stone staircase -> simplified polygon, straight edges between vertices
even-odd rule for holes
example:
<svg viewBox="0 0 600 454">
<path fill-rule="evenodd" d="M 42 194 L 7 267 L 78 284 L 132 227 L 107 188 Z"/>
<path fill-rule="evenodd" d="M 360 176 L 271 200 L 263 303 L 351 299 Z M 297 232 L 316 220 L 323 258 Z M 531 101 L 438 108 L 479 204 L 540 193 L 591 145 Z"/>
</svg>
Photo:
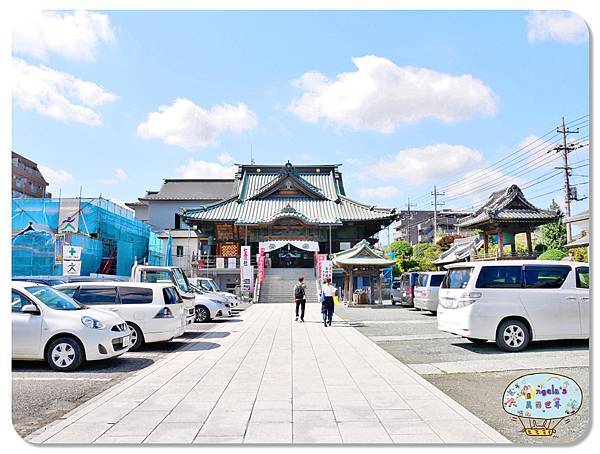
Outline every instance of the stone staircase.
<svg viewBox="0 0 600 454">
<path fill-rule="evenodd" d="M 270 269 L 265 269 L 265 279 L 261 285 L 259 303 L 294 303 L 294 297 L 293 289 L 300 276 L 304 276 L 304 282 L 306 286 L 306 297 L 307 303 L 318 303 L 317 288 L 313 268 L 272 268 Z"/>
</svg>

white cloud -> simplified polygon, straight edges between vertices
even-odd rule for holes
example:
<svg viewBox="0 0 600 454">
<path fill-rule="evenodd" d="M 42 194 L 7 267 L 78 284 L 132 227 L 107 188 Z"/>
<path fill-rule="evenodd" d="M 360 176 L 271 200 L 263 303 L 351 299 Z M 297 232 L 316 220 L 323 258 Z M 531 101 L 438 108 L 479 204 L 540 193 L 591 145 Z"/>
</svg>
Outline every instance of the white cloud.
<svg viewBox="0 0 600 454">
<path fill-rule="evenodd" d="M 66 12 L 34 11 L 24 11 L 16 21 L 12 36 L 13 50 L 18 53 L 27 54 L 39 59 L 46 60 L 49 53 L 56 53 L 68 58 L 82 60 L 93 60 L 97 48 L 102 42 L 109 43 L 115 42 L 115 37 L 108 15 L 85 11 Z"/>
<path fill-rule="evenodd" d="M 234 160 L 233 156 L 226 152 L 223 152 L 219 154 L 217 158 L 220 163 L 223 164 L 227 164 L 233 162 Z"/>
<path fill-rule="evenodd" d="M 39 169 L 44 178 L 50 185 L 59 186 L 69 183 L 73 181 L 73 175 L 68 172 L 64 170 L 56 170 L 49 167 L 43 165 L 39 165 Z"/>
<path fill-rule="evenodd" d="M 104 184 L 109 185 L 113 185 L 118 183 L 123 182 L 128 180 L 128 176 L 125 171 L 121 168 L 116 168 L 112 179 L 101 179 L 100 181 Z"/>
<path fill-rule="evenodd" d="M 237 170 L 237 166 L 227 166 L 219 163 L 200 160 L 195 160 L 191 157 L 188 162 L 188 163 L 177 168 L 177 173 L 183 178 L 187 178 L 191 179 L 195 178 L 214 179 L 229 179 L 233 178 Z"/>
<path fill-rule="evenodd" d="M 525 17 L 528 25 L 528 39 L 530 42 L 543 41 L 556 41 L 576 44 L 585 42 L 588 38 L 588 30 L 586 25 L 582 18 L 575 14 L 567 11 L 532 11 Z"/>
<path fill-rule="evenodd" d="M 546 169 L 552 169 L 561 164 L 558 160 L 562 154 L 558 151 L 554 150 L 557 146 L 563 146 L 562 137 L 554 141 L 556 142 L 550 142 L 540 138 L 534 134 L 530 134 L 521 140 L 518 146 L 522 150 L 522 154 L 526 154 L 530 157 L 527 160 L 521 161 L 521 164 L 529 168 Z M 571 157 L 579 153 L 584 154 L 589 153 L 589 146 L 574 149 L 569 155 Z M 568 137 L 568 144 L 577 142 L 576 137 Z"/>
<path fill-rule="evenodd" d="M 467 119 L 477 114 L 492 115 L 497 111 L 497 99 L 491 89 L 480 80 L 468 74 L 456 76 L 427 69 L 407 66 L 401 67 L 386 58 L 371 55 L 352 59 L 357 71 L 338 74 L 335 80 L 330 80 L 323 74 L 316 72 L 307 72 L 293 83 L 305 92 L 301 97 L 292 101 L 289 109 L 305 121 L 314 123 L 322 119 L 340 126 L 348 126 L 355 129 L 372 130 L 383 133 L 392 133 L 401 123 L 414 123 L 427 118 L 432 118 L 448 122 L 454 122 Z"/>
<path fill-rule="evenodd" d="M 464 146 L 441 143 L 420 147 L 404 149 L 392 156 L 378 161 L 366 168 L 366 173 L 372 178 L 380 180 L 399 180 L 411 184 L 420 184 L 440 178 L 446 178 L 454 174 L 468 170 L 482 162 L 483 156 L 481 152 Z"/>
<path fill-rule="evenodd" d="M 13 96 L 22 108 L 28 110 L 35 110 L 37 113 L 63 121 L 75 121 L 94 126 L 102 125 L 101 115 L 91 107 L 97 107 L 116 100 L 117 96 L 107 91 L 95 83 L 79 79 L 69 74 L 52 69 L 42 65 L 37 66 L 31 65 L 20 59 L 14 57 L 12 61 L 13 79 Z"/>
<path fill-rule="evenodd" d="M 170 106 L 160 106 L 156 112 L 149 113 L 146 121 L 138 125 L 137 132 L 139 136 L 148 139 L 161 139 L 165 143 L 186 148 L 198 148 L 218 143 L 218 136 L 225 131 L 239 133 L 255 127 L 257 122 L 255 113 L 249 109 L 246 104 L 240 103 L 236 106 L 225 104 L 213 106 L 209 111 L 184 98 L 179 98 Z"/>
<path fill-rule="evenodd" d="M 458 183 L 449 187 L 446 191 L 446 197 L 461 197 L 476 196 L 473 199 L 473 205 L 477 206 L 483 204 L 483 202 L 479 203 L 479 197 L 484 196 L 486 200 L 491 193 L 498 190 L 507 188 L 513 184 L 517 184 L 521 187 L 525 184 L 525 180 L 521 178 L 503 174 L 503 172 L 493 169 L 476 169 L 465 173 Z"/>
<path fill-rule="evenodd" d="M 358 165 L 362 164 L 362 160 L 361 159 L 353 158 L 346 158 L 345 162 L 351 165 Z"/>
<path fill-rule="evenodd" d="M 377 187 L 372 187 L 368 188 L 364 187 L 360 188 L 358 191 L 361 197 L 366 198 L 371 198 L 386 199 L 396 197 L 400 195 L 401 193 L 400 189 L 394 186 L 379 186 Z"/>
</svg>

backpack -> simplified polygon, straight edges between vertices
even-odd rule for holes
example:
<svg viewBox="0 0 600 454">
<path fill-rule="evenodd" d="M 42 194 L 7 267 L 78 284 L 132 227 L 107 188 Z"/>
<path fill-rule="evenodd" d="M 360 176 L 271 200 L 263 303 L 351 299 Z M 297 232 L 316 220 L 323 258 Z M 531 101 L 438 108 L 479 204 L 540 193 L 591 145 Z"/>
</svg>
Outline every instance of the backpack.
<svg viewBox="0 0 600 454">
<path fill-rule="evenodd" d="M 296 300 L 300 300 L 304 299 L 305 295 L 305 290 L 303 286 L 299 284 L 296 284 L 294 291 L 295 298 Z"/>
</svg>

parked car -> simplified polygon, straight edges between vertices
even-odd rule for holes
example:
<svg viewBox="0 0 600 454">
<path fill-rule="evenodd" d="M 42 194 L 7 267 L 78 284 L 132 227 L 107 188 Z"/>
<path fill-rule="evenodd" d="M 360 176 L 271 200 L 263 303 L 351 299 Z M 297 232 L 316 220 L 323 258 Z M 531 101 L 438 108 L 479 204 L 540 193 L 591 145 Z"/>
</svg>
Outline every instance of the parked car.
<svg viewBox="0 0 600 454">
<path fill-rule="evenodd" d="M 66 281 L 56 276 L 16 276 L 12 277 L 12 281 L 24 281 L 29 282 L 38 283 L 51 286 L 62 284 L 66 282 Z"/>
<path fill-rule="evenodd" d="M 52 368 L 58 371 L 74 371 L 85 362 L 111 358 L 125 353 L 130 348 L 130 331 L 124 320 L 114 313 L 86 307 L 54 288 L 45 285 L 23 281 L 13 281 L 11 310 L 12 322 L 12 358 L 26 360 L 46 360 Z"/>
<path fill-rule="evenodd" d="M 445 270 L 441 272 L 420 272 L 418 275 L 416 284 L 414 290 L 414 307 L 421 310 L 428 310 L 435 314 L 438 309 L 438 301 L 439 287 L 446 274 Z"/>
<path fill-rule="evenodd" d="M 131 352 L 136 350 L 146 343 L 169 341 L 184 334 L 186 323 L 183 301 L 172 284 L 157 284 L 105 281 L 107 282 L 83 282 L 59 285 L 54 288 L 68 295 L 85 306 L 108 310 L 117 314 L 125 320 L 131 331 Z"/>
<path fill-rule="evenodd" d="M 132 267 L 131 276 L 131 282 L 166 283 L 170 283 L 174 284 L 182 298 L 187 312 L 187 319 L 189 323 L 194 322 L 207 322 L 214 318 L 231 316 L 231 310 L 225 306 L 225 304 L 212 297 L 199 293 L 192 288 L 187 277 L 181 268 L 168 266 L 158 266 L 140 265 L 136 264 Z"/>
<path fill-rule="evenodd" d="M 475 344 L 493 340 L 502 350 L 514 352 L 525 350 L 531 340 L 570 339 L 589 338 L 590 331 L 589 306 L 589 264 L 563 261 L 506 260 L 504 261 L 459 263 L 447 266 L 448 272 L 440 290 L 440 306 L 438 314 L 438 329 L 467 338 Z"/>
<path fill-rule="evenodd" d="M 390 298 L 392 305 L 396 305 L 397 302 L 400 302 L 401 298 L 400 287 L 402 282 L 398 279 L 393 281 L 390 290 Z"/>
<path fill-rule="evenodd" d="M 399 301 L 402 306 L 407 306 L 411 307 L 414 306 L 414 291 L 419 273 L 417 272 L 407 272 L 402 274 L 399 280 L 400 284 L 398 291 L 399 297 L 396 301 L 400 300 Z"/>
<path fill-rule="evenodd" d="M 205 277 L 197 277 L 195 278 L 191 278 L 190 282 L 197 287 L 198 287 L 207 292 L 217 294 L 223 297 L 229 303 L 232 308 L 238 305 L 240 301 L 238 297 L 233 293 L 221 291 L 214 281 L 213 279 Z"/>
</svg>

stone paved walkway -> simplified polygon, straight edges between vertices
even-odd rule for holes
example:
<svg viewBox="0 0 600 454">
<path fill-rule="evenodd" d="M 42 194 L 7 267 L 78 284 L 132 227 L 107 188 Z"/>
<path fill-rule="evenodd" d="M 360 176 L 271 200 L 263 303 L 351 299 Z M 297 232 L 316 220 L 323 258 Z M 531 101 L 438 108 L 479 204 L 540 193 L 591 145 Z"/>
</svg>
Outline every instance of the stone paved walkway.
<svg viewBox="0 0 600 454">
<path fill-rule="evenodd" d="M 252 305 L 238 320 L 219 325 L 205 337 L 191 341 L 183 348 L 87 402 L 56 422 L 29 436 L 28 440 L 34 443 L 302 443 L 506 443 L 506 439 L 346 323 L 336 317 L 332 327 L 325 328 L 320 321 L 320 304 L 307 305 L 306 324 L 293 322 L 293 304 Z"/>
</svg>

